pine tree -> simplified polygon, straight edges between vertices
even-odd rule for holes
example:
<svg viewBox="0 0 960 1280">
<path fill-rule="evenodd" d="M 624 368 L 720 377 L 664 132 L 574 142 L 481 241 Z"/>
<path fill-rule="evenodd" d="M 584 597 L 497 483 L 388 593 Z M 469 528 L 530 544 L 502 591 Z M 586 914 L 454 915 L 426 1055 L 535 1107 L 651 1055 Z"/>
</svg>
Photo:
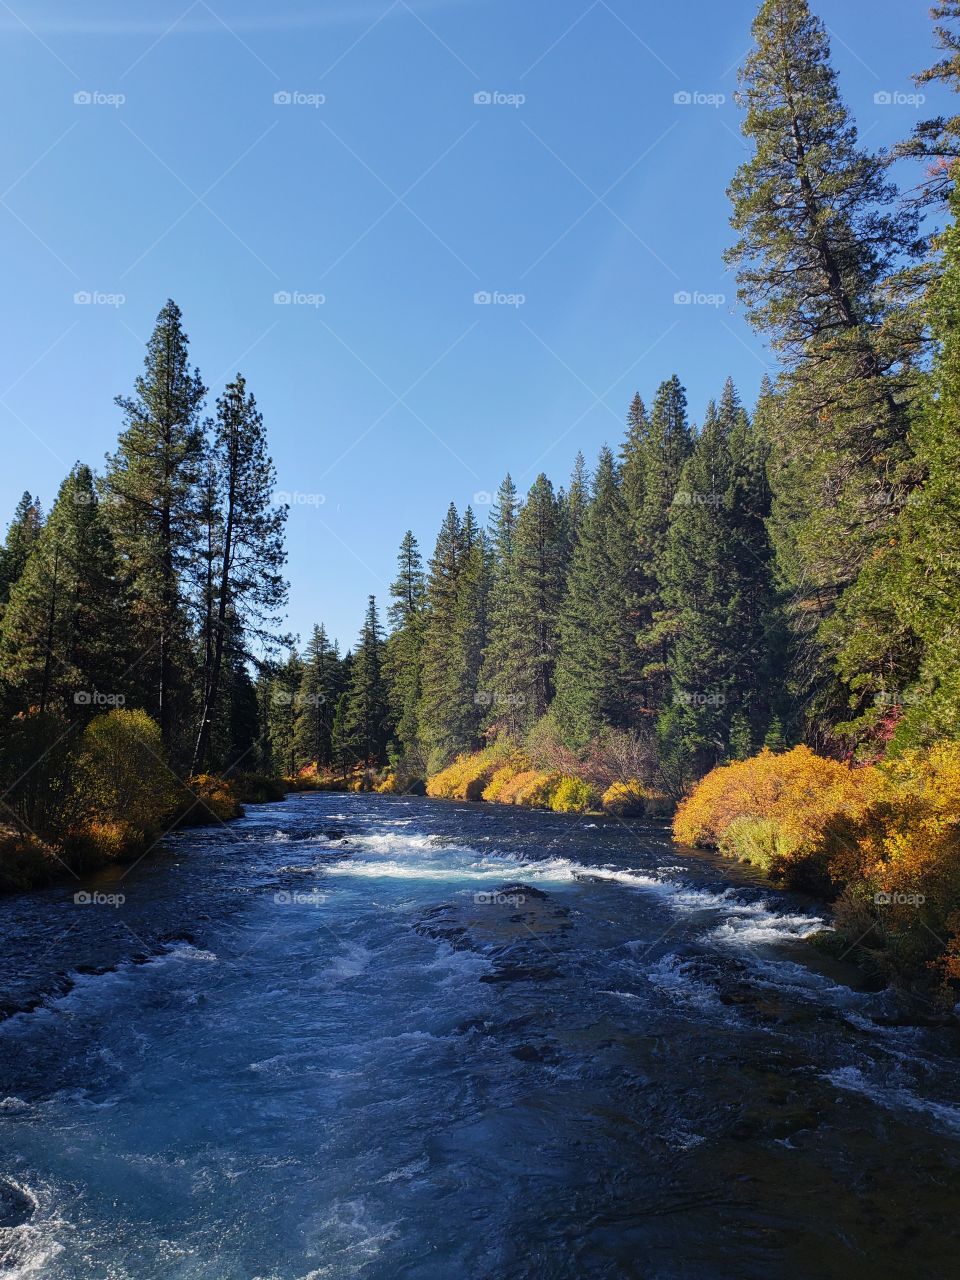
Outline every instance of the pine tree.
<svg viewBox="0 0 960 1280">
<path fill-rule="evenodd" d="M 32 497 L 29 492 L 24 492 L 16 507 L 12 521 L 8 527 L 4 544 L 0 548 L 0 614 L 9 597 L 11 588 L 20 578 L 31 550 L 35 544 L 43 524 L 42 511 L 38 500 Z"/>
<path fill-rule="evenodd" d="M 635 642 L 636 618 L 634 591 L 635 550 L 617 470 L 611 451 L 605 447 L 600 454 L 594 481 L 593 496 L 582 525 L 579 539 L 573 555 L 558 623 L 559 643 L 554 710 L 561 733 L 572 746 L 582 748 L 606 726 L 625 728 L 636 724 L 642 699 L 639 652 Z"/>
<path fill-rule="evenodd" d="M 383 672 L 383 636 L 375 599 L 371 594 L 368 600 L 368 606 L 359 642 L 354 653 L 340 748 L 353 750 L 355 760 L 364 764 L 378 764 L 383 762 L 389 733 L 387 692 Z"/>
<path fill-rule="evenodd" d="M 916 198 L 921 205 L 949 204 L 955 178 L 956 161 L 960 158 L 960 115 L 955 113 L 949 116 L 942 115 L 919 122 L 914 128 L 911 138 L 895 147 L 894 156 L 925 159 L 931 162 Z M 915 78 L 917 85 L 941 84 L 955 92 L 960 91 L 960 35 L 953 24 L 960 24 L 960 4 L 955 0 L 942 0 L 931 8 L 930 14 L 935 23 L 934 32 L 937 47 L 946 55 Z"/>
<path fill-rule="evenodd" d="M 878 666 L 878 678 L 867 687 L 867 724 L 894 704 L 904 713 L 895 741 L 899 745 L 925 744 L 942 737 L 960 737 L 960 649 L 960 340 L 960 195 L 955 188 L 950 195 L 952 220 L 941 237 L 942 273 L 929 298 L 929 323 L 937 345 L 931 383 L 913 428 L 912 443 L 925 481 L 900 514 L 891 539 L 860 580 L 858 595 L 850 600 L 851 624 L 858 620 L 863 643 L 871 644 L 876 614 L 895 618 L 901 630 L 901 646 L 915 651 L 917 674 L 907 683 L 888 656 L 886 673 Z"/>
<path fill-rule="evenodd" d="M 420 724 L 422 736 L 432 771 L 445 765 L 464 744 L 460 741 L 458 727 L 460 711 L 455 704 L 462 691 L 457 656 L 451 643 L 457 621 L 458 587 L 462 555 L 462 524 L 455 505 L 451 504 L 444 519 L 429 566 L 426 592 L 427 606 L 424 633 L 422 689 Z"/>
<path fill-rule="evenodd" d="M 822 710 L 836 700 L 830 668 L 856 638 L 821 626 L 884 537 L 911 483 L 907 430 L 908 407 L 918 385 L 914 361 L 921 337 L 913 315 L 883 288 L 885 281 L 919 252 L 915 213 L 895 206 L 896 191 L 886 180 L 884 159 L 860 149 L 855 128 L 838 93 L 823 23 L 813 17 L 805 0 L 764 0 L 753 28 L 756 45 L 741 73 L 741 103 L 747 108 L 742 130 L 754 149 L 731 184 L 732 224 L 740 238 L 726 256 L 737 267 L 740 295 L 756 328 L 767 333 L 786 363 L 773 443 L 778 500 L 792 519 L 776 523 L 781 576 L 792 570 L 793 619 L 807 652 L 800 660 L 814 674 L 809 695 Z"/>
<path fill-rule="evenodd" d="M 631 516 L 635 547 L 636 639 L 643 671 L 642 697 L 645 708 L 652 713 L 661 710 L 667 699 L 670 680 L 667 660 L 675 628 L 675 620 L 665 605 L 666 560 L 670 518 L 680 485 L 681 472 L 692 448 L 685 389 L 674 375 L 658 387 L 650 418 L 650 428 L 640 458 L 632 464 L 643 473 L 642 503 Z"/>
<path fill-rule="evenodd" d="M 115 541 L 132 588 L 142 654 L 141 669 L 148 691 L 148 708 L 159 724 L 165 745 L 172 745 L 177 723 L 186 719 L 191 677 L 186 615 L 181 582 L 195 551 L 197 524 L 196 487 L 204 445 L 201 416 L 206 390 L 198 372 L 189 365 L 187 340 L 177 305 L 169 300 L 161 311 L 147 347 L 143 373 L 136 381 L 133 397 L 117 397 L 125 422 L 116 453 L 109 458 L 105 486 Z"/>
<path fill-rule="evenodd" d="M 470 506 L 465 511 L 461 531 L 461 542 L 453 632 L 451 638 L 456 684 L 455 699 L 450 711 L 454 737 L 459 747 L 474 749 L 480 745 L 485 706 L 481 690 L 481 673 L 489 629 L 489 604 L 492 569 L 492 558 L 484 531 L 479 528 Z"/>
<path fill-rule="evenodd" d="M 212 725 L 216 715 L 229 616 L 233 616 L 235 643 L 239 626 L 246 638 L 268 648 L 283 639 L 275 634 L 279 621 L 278 613 L 287 599 L 287 585 L 282 576 L 285 554 L 283 534 L 288 507 L 273 504 L 275 470 L 268 454 L 262 416 L 240 373 L 218 400 L 212 454 L 220 506 L 220 536 L 214 568 L 215 608 L 209 670 L 204 681 L 204 699 L 193 759 L 194 772 L 206 761 Z"/>
<path fill-rule="evenodd" d="M 333 718 L 340 689 L 340 663 L 335 644 L 331 645 L 324 628 L 322 624 L 314 626 L 309 642 L 302 656 L 303 673 L 296 696 L 295 708 L 294 749 L 298 767 L 312 763 L 324 768 L 332 762 L 332 740 Z"/>
<path fill-rule="evenodd" d="M 645 464 L 650 442 L 650 420 L 640 395 L 636 392 L 629 408 L 627 419 L 627 433 L 620 451 L 620 461 L 623 497 L 632 523 L 636 530 L 644 506 L 645 484 Z"/>
<path fill-rule="evenodd" d="M 412 532 L 408 530 L 399 548 L 397 576 L 390 588 L 392 602 L 389 613 L 391 632 L 386 642 L 384 654 L 384 672 L 387 683 L 391 722 L 395 725 L 394 736 L 397 767 L 405 774 L 422 774 L 426 768 L 420 736 L 419 710 L 422 693 L 422 676 L 426 599 L 426 582 L 418 543 Z"/>
<path fill-rule="evenodd" d="M 297 698 L 303 678 L 303 661 L 292 648 L 283 662 L 263 663 L 263 667 L 268 674 L 265 696 L 266 757 L 269 763 L 269 771 L 286 776 L 294 776 L 299 765 L 296 748 Z"/>
<path fill-rule="evenodd" d="M 729 625 L 729 610 L 736 588 L 729 577 L 728 522 L 724 504 L 731 482 L 732 470 L 729 447 L 729 426 L 711 401 L 693 451 L 682 472 L 675 510 L 670 524 L 665 577 L 665 600 L 676 616 L 675 634 L 669 656 L 672 691 L 672 714 L 661 725 L 661 734 L 672 738 L 675 748 L 686 752 L 691 773 L 702 774 L 726 755 L 734 682 L 734 669 L 740 641 Z"/>
<path fill-rule="evenodd" d="M 718 408 L 712 404 L 683 473 L 669 534 L 665 596 L 677 622 L 669 659 L 674 709 L 661 728 L 670 736 L 675 754 L 685 750 L 691 772 L 699 773 L 735 752 L 746 742 L 759 741 L 770 719 L 772 705 L 782 701 L 779 614 L 772 578 L 772 556 L 766 526 L 770 510 L 763 439 L 743 409 L 731 379 L 727 379 Z"/>
<path fill-rule="evenodd" d="M 568 487 L 558 495 L 565 536 L 565 565 L 569 566 L 569 561 L 577 541 L 590 498 L 590 478 L 583 453 L 578 450 Z"/>
<path fill-rule="evenodd" d="M 495 616 L 483 672 L 483 695 L 488 707 L 488 724 L 518 735 L 545 714 L 553 698 L 559 610 L 563 598 L 566 533 L 559 503 L 549 479 L 541 473 L 530 490 L 518 518 L 509 565 L 509 590 Z"/>
<path fill-rule="evenodd" d="M 133 653 L 128 602 L 118 576 L 118 560 L 89 467 L 77 463 L 62 484 L 48 520 L 38 534 L 18 580 L 14 583 L 0 629 L 2 668 L 22 710 L 35 707 L 42 713 L 54 707 L 68 716 L 81 718 L 137 697 L 137 682 L 130 670 Z"/>
</svg>

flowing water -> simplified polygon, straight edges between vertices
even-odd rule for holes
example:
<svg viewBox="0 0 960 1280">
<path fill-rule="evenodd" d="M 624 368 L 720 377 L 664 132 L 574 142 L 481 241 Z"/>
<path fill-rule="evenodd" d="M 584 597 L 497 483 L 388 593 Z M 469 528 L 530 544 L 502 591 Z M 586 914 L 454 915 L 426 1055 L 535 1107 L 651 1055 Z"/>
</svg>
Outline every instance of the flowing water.
<svg viewBox="0 0 960 1280">
<path fill-rule="evenodd" d="M 736 867 L 683 853 L 656 827 L 408 798 L 312 794 L 257 808 L 230 826 L 180 832 L 138 865 L 84 882 L 92 902 L 74 902 L 75 886 L 0 901 L 0 1275 L 63 1280 L 231 1280 L 593 1278 L 943 1277 L 956 1274 L 960 1139 L 960 1046 L 955 1025 L 906 1023 L 887 994 L 858 990 L 847 968 L 818 961 L 804 938 L 822 925 L 816 903 L 773 892 Z"/>
</svg>

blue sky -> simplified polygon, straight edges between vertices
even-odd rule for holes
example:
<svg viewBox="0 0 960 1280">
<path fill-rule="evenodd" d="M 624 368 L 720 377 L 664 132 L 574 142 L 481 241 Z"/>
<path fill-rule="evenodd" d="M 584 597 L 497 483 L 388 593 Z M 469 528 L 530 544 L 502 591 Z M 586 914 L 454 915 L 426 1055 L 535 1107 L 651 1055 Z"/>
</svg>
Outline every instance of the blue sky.
<svg viewBox="0 0 960 1280">
<path fill-rule="evenodd" d="M 755 8 L 754 0 L 690 0 L 674 6 L 627 0 L 353 0 L 158 0 L 135 9 L 123 0 L 18 0 L 0 5 L 2 51 L 2 321 L 0 510 L 4 524 L 25 487 L 49 504 L 64 473 L 78 457 L 99 467 L 120 426 L 112 398 L 131 389 L 155 315 L 169 295 L 181 305 L 194 356 L 214 396 L 238 368 L 261 403 L 289 515 L 290 626 L 304 636 L 315 619 L 352 644 L 369 591 L 385 600 L 403 530 L 413 527 L 427 556 L 448 501 L 482 503 L 508 469 L 525 489 L 541 469 L 563 483 L 579 448 L 591 459 L 603 442 L 617 444 L 630 397 L 679 372 L 696 421 L 729 372 L 750 402 L 770 357 L 743 320 L 720 255 L 730 240 L 725 187 L 744 154 L 733 95 Z M 844 94 L 870 147 L 891 143 L 937 105 L 912 103 L 912 74 L 933 60 L 926 4 L 902 0 L 820 0 Z"/>
</svg>

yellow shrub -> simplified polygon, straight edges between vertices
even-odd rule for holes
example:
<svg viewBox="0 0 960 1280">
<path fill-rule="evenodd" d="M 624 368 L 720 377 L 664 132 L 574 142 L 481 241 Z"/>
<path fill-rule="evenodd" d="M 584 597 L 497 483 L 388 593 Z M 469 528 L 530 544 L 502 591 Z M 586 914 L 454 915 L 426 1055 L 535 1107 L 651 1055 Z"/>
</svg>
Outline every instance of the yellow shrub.
<svg viewBox="0 0 960 1280">
<path fill-rule="evenodd" d="M 502 764 L 495 770 L 483 792 L 482 799 L 488 802 L 503 802 L 503 791 L 520 773 L 530 770 L 529 760 L 522 753 L 517 753 Z"/>
<path fill-rule="evenodd" d="M 584 813 L 591 809 L 596 808 L 599 802 L 599 796 L 595 788 L 580 778 L 565 776 L 560 779 L 551 797 L 550 806 L 555 812 L 568 813 Z"/>
<path fill-rule="evenodd" d="M 122 821 L 90 821 L 80 834 L 79 844 L 85 854 L 92 854 L 96 859 L 111 860 L 120 859 L 144 844 L 144 836 Z"/>
<path fill-rule="evenodd" d="M 199 822 L 227 821 L 239 815 L 241 811 L 236 796 L 234 786 L 227 780 L 217 775 L 201 774 L 188 779 L 187 787 L 196 797 L 197 803 L 191 806 L 188 820 Z"/>
<path fill-rule="evenodd" d="M 640 782 L 636 778 L 626 782 L 616 781 L 609 786 L 603 795 L 602 804 L 604 810 L 616 816 L 629 817 L 639 817 L 644 814 L 646 806 L 646 794 Z"/>
<path fill-rule="evenodd" d="M 380 794 L 394 794 L 399 790 L 396 775 L 392 772 L 388 772 L 382 780 L 375 784 L 374 791 Z"/>
<path fill-rule="evenodd" d="M 427 783 L 427 795 L 436 798 L 468 800 L 480 800 L 497 772 L 509 763 L 514 754 L 514 748 L 507 742 L 494 744 L 476 753 L 459 755 L 454 762 L 429 779 Z"/>
<path fill-rule="evenodd" d="M 821 846 L 831 822 L 843 817 L 854 821 L 861 817 L 879 788 L 879 777 L 874 767 L 855 769 L 846 764 L 820 757 L 803 745 L 781 755 L 765 750 L 757 756 L 712 770 L 679 806 L 674 821 L 674 836 L 680 843 L 718 847 L 731 824 L 738 818 L 766 818 L 778 824 L 788 857 L 799 851 L 809 852 Z"/>
<path fill-rule="evenodd" d="M 513 804 L 536 808 L 549 808 L 562 779 L 559 773 L 532 772 L 522 776 L 526 779 L 521 787 L 514 792 Z"/>
<path fill-rule="evenodd" d="M 158 726 L 144 711 L 116 709 L 92 719 L 83 732 L 76 776 L 76 787 L 84 824 L 123 824 L 138 837 L 159 831 L 181 798 L 180 789 L 167 764 Z"/>
</svg>

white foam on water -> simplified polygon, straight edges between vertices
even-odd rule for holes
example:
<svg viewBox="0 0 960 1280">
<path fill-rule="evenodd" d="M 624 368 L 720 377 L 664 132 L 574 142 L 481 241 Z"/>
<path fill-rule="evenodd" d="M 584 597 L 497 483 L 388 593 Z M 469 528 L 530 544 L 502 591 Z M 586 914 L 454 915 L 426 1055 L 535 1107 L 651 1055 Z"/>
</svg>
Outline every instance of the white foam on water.
<svg viewBox="0 0 960 1280">
<path fill-rule="evenodd" d="M 344 942 L 342 946 L 342 953 L 333 959 L 332 963 L 321 971 L 320 977 L 330 982 L 336 982 L 348 980 L 360 976 L 368 967 L 373 955 L 372 951 L 361 944 L 349 942 Z"/>
<path fill-rule="evenodd" d="M 862 1095 L 886 1109 L 893 1111 L 907 1111 L 928 1115 L 953 1132 L 960 1132 L 960 1106 L 937 1102 L 922 1098 L 905 1087 L 884 1085 L 868 1080 L 861 1069 L 853 1065 L 838 1068 L 823 1074 L 822 1078 L 839 1088 Z"/>
<path fill-rule="evenodd" d="M 674 953 L 667 953 L 654 963 L 644 967 L 642 974 L 654 987 L 663 992 L 680 1005 L 701 1010 L 715 1010 L 721 1006 L 715 991 L 696 977 L 693 963 L 682 959 Z"/>
<path fill-rule="evenodd" d="M 799 941 L 811 936 L 824 928 L 824 922 L 821 918 L 795 914 L 779 914 L 765 909 L 746 918 L 733 916 L 707 934 L 711 940 L 740 947 L 749 947 Z"/>
<path fill-rule="evenodd" d="M 25 1199 L 31 1210 L 31 1216 L 25 1223 L 12 1227 L 0 1227 L 0 1271 L 11 1280 L 27 1280 L 32 1277 L 43 1277 L 49 1264 L 64 1251 L 64 1247 L 57 1238 L 66 1224 L 51 1206 L 52 1198 L 43 1191 L 38 1192 L 26 1184 L 8 1175 L 0 1175 L 0 1180 Z"/>
</svg>

